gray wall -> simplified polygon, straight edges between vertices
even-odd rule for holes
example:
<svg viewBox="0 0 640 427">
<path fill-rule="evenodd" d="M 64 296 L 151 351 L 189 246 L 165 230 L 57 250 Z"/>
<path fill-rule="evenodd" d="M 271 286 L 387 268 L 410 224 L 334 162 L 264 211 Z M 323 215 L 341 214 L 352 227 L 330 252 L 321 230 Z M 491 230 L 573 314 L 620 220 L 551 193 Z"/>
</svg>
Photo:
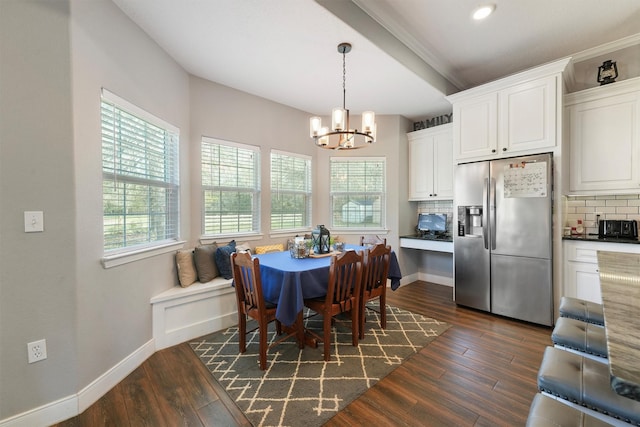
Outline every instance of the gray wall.
<svg viewBox="0 0 640 427">
<path fill-rule="evenodd" d="M 0 419 L 43 404 L 76 391 L 77 381 L 77 306 L 75 298 L 77 279 L 75 266 L 77 250 L 76 246 L 73 138 L 69 37 L 69 5 L 63 1 L 42 2 L 38 1 L 2 0 L 0 4 L 0 328 Z M 27 364 L 26 343 L 47 338 L 48 360 L 33 364 Z M 40 210 L 44 212 L 44 233 L 24 233 L 23 211 Z"/>
<path fill-rule="evenodd" d="M 78 376 L 77 388 L 81 389 L 150 340 L 152 336 L 150 298 L 174 284 L 173 255 L 169 253 L 104 270 L 100 262 L 103 253 L 102 222 L 100 108 L 100 94 L 103 87 L 156 116 L 180 128 L 180 155 L 182 230 L 182 238 L 190 240 L 188 221 L 190 211 L 189 114 L 189 81 L 187 73 L 136 26 L 109 0 L 93 0 L 89 1 L 71 1 L 71 40 L 73 84 L 74 161 L 73 170 L 75 177 L 75 221 L 77 255 L 74 261 L 77 274 L 75 286 L 77 319 L 74 324 L 77 330 Z"/>
<path fill-rule="evenodd" d="M 103 87 L 180 128 L 182 236 L 188 248 L 196 244 L 200 236 L 200 140 L 202 135 L 262 146 L 262 241 L 283 239 L 268 234 L 269 184 L 269 150 L 273 148 L 310 155 L 314 157 L 314 223 L 328 223 L 328 158 L 333 152 L 316 149 L 308 137 L 309 114 L 188 75 L 109 0 L 0 0 L 0 420 L 63 399 L 74 396 L 152 340 L 150 297 L 176 284 L 173 254 L 164 254 L 109 269 L 102 268 L 102 210 L 101 189 L 100 92 Z M 416 214 L 407 201 L 406 136 L 411 124 L 397 115 L 378 117 L 379 143 L 355 155 L 387 156 L 387 220 L 389 244 L 397 248 L 401 224 Z M 45 232 L 24 234 L 23 211 L 44 210 Z M 48 359 L 34 364 L 27 364 L 26 342 L 47 338 Z"/>
</svg>

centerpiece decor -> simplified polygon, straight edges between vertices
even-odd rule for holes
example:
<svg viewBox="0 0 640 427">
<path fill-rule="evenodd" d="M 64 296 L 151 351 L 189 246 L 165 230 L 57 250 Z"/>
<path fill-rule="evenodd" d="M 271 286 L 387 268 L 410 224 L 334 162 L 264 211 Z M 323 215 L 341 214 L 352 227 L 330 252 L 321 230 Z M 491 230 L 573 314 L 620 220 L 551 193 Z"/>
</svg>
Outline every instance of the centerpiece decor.
<svg viewBox="0 0 640 427">
<path fill-rule="evenodd" d="M 329 230 L 322 225 L 318 225 L 317 228 L 312 231 L 312 238 L 313 250 L 315 254 L 326 254 L 331 252 L 330 238 L 330 234 Z"/>
</svg>

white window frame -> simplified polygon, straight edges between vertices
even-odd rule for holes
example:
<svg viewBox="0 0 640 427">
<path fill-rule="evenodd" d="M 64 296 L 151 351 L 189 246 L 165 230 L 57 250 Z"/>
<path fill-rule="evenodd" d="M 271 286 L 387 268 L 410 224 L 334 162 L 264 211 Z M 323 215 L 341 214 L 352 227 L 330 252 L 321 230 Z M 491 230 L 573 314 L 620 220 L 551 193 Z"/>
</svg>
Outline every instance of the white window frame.
<svg viewBox="0 0 640 427">
<path fill-rule="evenodd" d="M 270 232 L 273 234 L 292 234 L 298 232 L 304 232 L 311 229 L 312 217 L 312 157 L 305 155 L 276 150 L 271 150 L 270 165 L 270 178 L 271 186 L 270 209 Z M 302 214 L 302 219 L 301 224 L 291 227 L 274 227 L 274 201 L 280 200 L 280 196 L 295 196 L 304 198 L 304 212 L 294 212 L 294 214 Z M 284 172 L 282 166 L 274 167 L 274 163 L 280 160 L 295 162 L 304 162 L 303 171 L 298 171 L 298 174 L 293 177 L 294 181 L 285 178 L 290 178 L 290 176 L 284 176 Z M 276 217 L 279 217 L 281 223 L 283 214 L 278 213 Z"/>
<path fill-rule="evenodd" d="M 107 243 L 103 238 L 103 254 L 102 263 L 104 267 L 108 268 L 145 258 L 173 251 L 183 246 L 184 242 L 180 240 L 180 186 L 179 163 L 179 128 L 161 119 L 103 88 L 100 102 L 101 114 L 101 124 L 103 120 L 103 105 L 108 105 L 160 129 L 165 133 L 166 140 L 163 154 L 165 173 L 163 177 L 155 176 L 147 169 L 141 168 L 142 173 L 128 173 L 124 168 L 116 170 L 118 161 L 114 161 L 109 169 L 109 163 L 102 163 L 104 191 L 105 181 L 111 181 L 115 189 L 121 183 L 128 185 L 140 185 L 165 191 L 166 209 L 159 213 L 165 218 L 165 225 L 168 229 L 163 239 L 154 239 L 149 232 L 149 239 L 141 243 L 127 244 L 125 235 L 122 240 L 123 245 L 114 248 L 106 249 Z M 105 135 L 109 138 L 109 130 L 106 128 L 101 131 L 102 156 L 107 156 L 104 150 L 108 143 L 109 139 L 105 140 Z M 105 236 L 106 229 L 105 225 L 106 215 L 104 207 L 107 195 L 103 192 L 103 236 Z M 151 218 L 157 214 L 152 213 L 147 209 L 148 223 L 152 223 Z M 111 141 L 115 144 L 115 122 L 114 120 Z M 138 159 L 146 164 L 148 151 Z M 126 204 L 126 195 L 123 193 L 121 203 Z M 116 155 L 117 151 L 112 148 L 112 155 Z M 127 213 L 123 214 L 126 220 Z"/>
<path fill-rule="evenodd" d="M 246 238 L 250 240 L 260 237 L 261 197 L 260 166 L 261 168 L 260 155 L 260 147 L 244 144 L 203 136 L 201 142 L 201 184 L 202 188 L 201 193 L 202 206 L 201 215 L 201 224 L 202 234 L 201 241 L 205 242 L 213 239 L 242 238 Z M 246 230 L 224 231 L 217 233 L 207 231 L 207 192 L 218 192 L 233 192 L 248 193 L 252 195 L 251 220 L 251 230 Z M 207 145 L 243 150 L 251 152 L 253 156 L 253 169 L 254 173 L 251 178 L 251 186 L 224 186 L 209 184 L 205 183 L 205 172 L 206 168 L 219 168 L 219 165 L 205 163 L 204 151 Z M 220 169 L 212 171 L 212 174 L 221 174 Z"/>
<path fill-rule="evenodd" d="M 386 161 L 386 157 L 330 157 L 329 167 L 330 179 L 330 221 L 332 230 L 344 232 L 386 232 Z M 336 178 L 333 168 L 342 166 L 345 171 L 346 175 L 344 179 L 349 179 L 348 167 L 349 163 L 361 163 L 363 162 L 372 162 L 381 163 L 382 171 L 382 182 L 381 187 L 375 191 L 339 191 L 334 188 L 334 180 Z M 379 225 L 371 226 L 364 226 L 352 224 L 346 226 L 336 223 L 334 214 L 336 198 L 345 196 L 351 198 L 372 197 L 379 197 L 380 205 L 378 209 L 372 206 L 371 213 L 374 217 L 378 214 L 380 215 Z M 343 210 L 339 215 L 344 215 Z M 365 207 L 365 216 L 367 212 Z"/>
</svg>

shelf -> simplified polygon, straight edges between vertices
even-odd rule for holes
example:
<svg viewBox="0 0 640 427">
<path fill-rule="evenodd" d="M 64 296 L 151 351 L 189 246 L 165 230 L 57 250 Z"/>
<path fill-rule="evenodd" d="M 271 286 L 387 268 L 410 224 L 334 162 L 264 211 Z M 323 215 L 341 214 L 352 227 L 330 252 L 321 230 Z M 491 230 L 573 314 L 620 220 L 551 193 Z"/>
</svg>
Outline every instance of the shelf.
<svg viewBox="0 0 640 427">
<path fill-rule="evenodd" d="M 453 253 L 453 242 L 440 241 L 434 240 L 429 240 L 406 238 L 400 238 L 400 247 L 430 251 L 440 252 Z"/>
</svg>

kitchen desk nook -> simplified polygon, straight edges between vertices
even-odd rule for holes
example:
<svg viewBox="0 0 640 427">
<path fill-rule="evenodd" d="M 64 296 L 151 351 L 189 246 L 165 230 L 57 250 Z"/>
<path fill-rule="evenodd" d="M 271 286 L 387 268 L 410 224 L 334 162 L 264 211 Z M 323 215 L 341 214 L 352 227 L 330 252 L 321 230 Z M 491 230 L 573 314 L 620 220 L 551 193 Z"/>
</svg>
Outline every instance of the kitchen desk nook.
<svg viewBox="0 0 640 427">
<path fill-rule="evenodd" d="M 411 280 L 420 280 L 453 287 L 453 240 L 451 236 L 447 235 L 430 236 L 410 235 L 400 236 L 400 247 L 406 252 L 406 256 L 413 257 L 421 267 L 419 272 Z"/>
</svg>

